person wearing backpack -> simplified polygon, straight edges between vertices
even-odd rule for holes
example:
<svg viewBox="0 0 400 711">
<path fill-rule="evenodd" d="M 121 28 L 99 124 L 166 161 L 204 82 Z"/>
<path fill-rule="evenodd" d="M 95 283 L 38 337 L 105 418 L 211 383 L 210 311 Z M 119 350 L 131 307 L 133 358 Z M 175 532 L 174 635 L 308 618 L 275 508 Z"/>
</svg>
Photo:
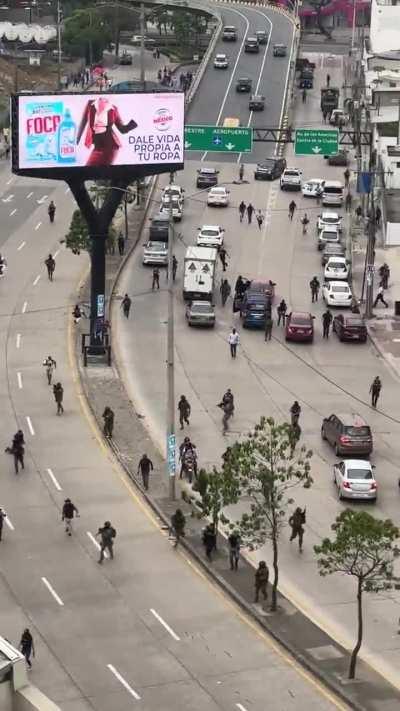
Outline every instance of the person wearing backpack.
<svg viewBox="0 0 400 711">
<path fill-rule="evenodd" d="M 100 536 L 101 540 L 100 557 L 98 561 L 99 564 L 102 564 L 104 557 L 104 551 L 107 549 L 112 560 L 114 557 L 113 552 L 113 548 L 114 540 L 116 536 L 116 530 L 112 526 L 110 522 L 106 521 L 103 527 L 99 528 L 98 532 L 95 536 Z"/>
</svg>

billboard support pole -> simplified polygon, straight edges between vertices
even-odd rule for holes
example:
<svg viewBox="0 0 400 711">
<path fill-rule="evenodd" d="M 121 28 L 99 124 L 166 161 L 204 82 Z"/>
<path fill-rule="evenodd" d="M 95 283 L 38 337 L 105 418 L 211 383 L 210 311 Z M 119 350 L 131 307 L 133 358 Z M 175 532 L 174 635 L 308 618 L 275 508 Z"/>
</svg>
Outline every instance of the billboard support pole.
<svg viewBox="0 0 400 711">
<path fill-rule="evenodd" d="M 140 4 L 140 30 L 141 34 L 140 53 L 140 81 L 144 90 L 145 87 L 145 36 L 145 7 L 143 1 Z"/>
<path fill-rule="evenodd" d="M 167 333 L 167 472 L 169 479 L 169 496 L 171 501 L 174 501 L 176 497 L 176 446 L 175 423 L 175 398 L 174 365 L 174 306 L 173 273 L 174 233 L 174 227 L 172 207 L 172 198 L 170 195 L 169 218 L 168 263 L 168 300 Z M 173 182 L 174 173 L 170 172 L 170 184 L 174 183 Z"/>
<path fill-rule="evenodd" d="M 57 5 L 57 50 L 58 60 L 57 64 L 58 64 L 57 68 L 58 74 L 58 90 L 61 90 L 61 77 L 62 57 L 61 34 L 61 22 L 62 18 L 61 11 L 60 0 L 58 0 Z"/>
</svg>

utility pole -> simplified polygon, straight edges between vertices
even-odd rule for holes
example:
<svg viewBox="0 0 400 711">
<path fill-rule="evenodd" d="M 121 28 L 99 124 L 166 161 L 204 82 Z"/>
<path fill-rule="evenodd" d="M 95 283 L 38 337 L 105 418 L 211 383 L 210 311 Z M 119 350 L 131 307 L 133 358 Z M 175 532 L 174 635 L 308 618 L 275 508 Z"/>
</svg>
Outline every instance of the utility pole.
<svg viewBox="0 0 400 711">
<path fill-rule="evenodd" d="M 397 145 L 400 145 L 400 99 L 399 97 L 398 104 L 398 124 L 397 141 Z"/>
<path fill-rule="evenodd" d="M 61 90 L 61 78 L 62 56 L 61 31 L 62 12 L 61 9 L 60 0 L 57 0 L 57 46 L 58 50 L 57 54 L 58 58 L 58 90 Z"/>
<path fill-rule="evenodd" d="M 175 403 L 174 362 L 174 303 L 173 280 L 174 227 L 173 216 L 172 196 L 170 193 L 169 216 L 168 262 L 168 300 L 167 333 L 167 474 L 169 478 L 169 496 L 171 501 L 174 501 L 176 497 L 176 446 L 175 423 Z M 170 172 L 170 184 L 173 183 L 174 174 Z"/>
<path fill-rule="evenodd" d="M 140 81 L 144 90 L 145 86 L 145 7 L 143 2 L 141 2 L 140 7 L 140 31 L 141 35 L 140 50 Z"/>
<path fill-rule="evenodd" d="M 373 152 L 371 140 L 369 165 L 370 177 L 370 191 L 368 231 L 368 237 L 366 253 L 366 275 L 365 273 L 366 290 L 365 318 L 370 320 L 373 316 L 373 292 L 374 288 L 375 256 L 376 227 L 374 193 L 375 175 L 375 166 L 372 159 Z"/>
</svg>

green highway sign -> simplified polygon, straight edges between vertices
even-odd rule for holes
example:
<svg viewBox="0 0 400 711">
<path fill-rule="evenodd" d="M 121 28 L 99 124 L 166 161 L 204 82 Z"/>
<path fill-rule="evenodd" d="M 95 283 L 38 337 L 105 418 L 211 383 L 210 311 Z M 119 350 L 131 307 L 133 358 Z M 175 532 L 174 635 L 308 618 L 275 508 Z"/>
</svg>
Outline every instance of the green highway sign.
<svg viewBox="0 0 400 711">
<path fill-rule="evenodd" d="M 339 135 L 337 129 L 297 129 L 295 132 L 295 138 L 294 149 L 295 155 L 321 155 L 325 156 L 336 155 L 339 150 Z"/>
<path fill-rule="evenodd" d="M 232 128 L 215 126 L 197 125 L 186 125 L 184 129 L 185 150 L 198 151 L 236 153 L 248 153 L 252 151 L 252 145 L 253 133 L 252 128 L 243 127 Z"/>
</svg>

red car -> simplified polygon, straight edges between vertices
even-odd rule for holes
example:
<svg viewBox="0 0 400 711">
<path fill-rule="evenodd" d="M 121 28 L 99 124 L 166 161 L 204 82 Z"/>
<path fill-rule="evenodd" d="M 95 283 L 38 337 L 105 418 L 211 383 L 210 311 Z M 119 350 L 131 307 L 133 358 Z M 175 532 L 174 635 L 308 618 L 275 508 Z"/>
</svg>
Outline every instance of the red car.
<svg viewBox="0 0 400 711">
<path fill-rule="evenodd" d="M 286 316 L 285 335 L 285 341 L 308 342 L 313 342 L 314 334 L 314 328 L 313 321 L 315 317 L 310 312 L 292 312 Z"/>
<path fill-rule="evenodd" d="M 364 319 L 359 315 L 347 315 L 339 314 L 334 317 L 332 329 L 337 335 L 340 341 L 351 341 L 355 340 L 364 343 L 367 341 L 367 328 Z"/>
</svg>

